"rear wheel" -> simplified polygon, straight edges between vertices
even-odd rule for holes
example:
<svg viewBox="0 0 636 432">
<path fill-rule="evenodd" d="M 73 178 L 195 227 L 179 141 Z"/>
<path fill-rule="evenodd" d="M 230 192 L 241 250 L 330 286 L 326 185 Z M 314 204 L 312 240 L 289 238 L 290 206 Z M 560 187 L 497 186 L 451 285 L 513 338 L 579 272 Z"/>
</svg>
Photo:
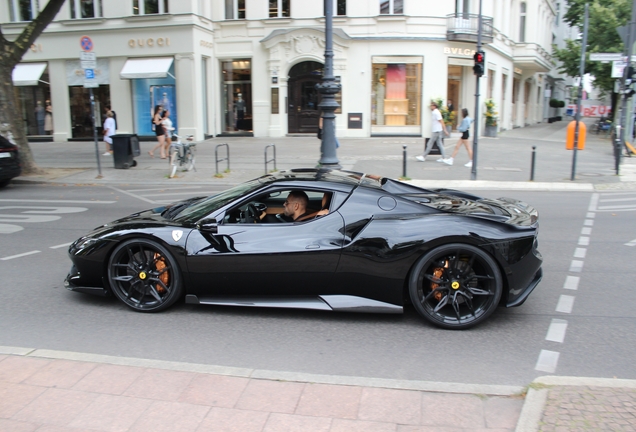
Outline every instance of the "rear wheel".
<svg viewBox="0 0 636 432">
<path fill-rule="evenodd" d="M 193 148 L 189 148 L 188 153 L 186 159 L 186 170 L 188 171 L 192 171 L 195 167 L 195 157 L 196 159 L 195 151 Z"/>
<path fill-rule="evenodd" d="M 176 262 L 167 249 L 154 241 L 143 239 L 133 239 L 125 242 L 116 247 L 109 260 L 108 267 L 108 279 L 113 292 L 118 299 L 136 311 L 155 312 L 168 308 L 180 298 L 182 291 L 181 275 Z"/>
<path fill-rule="evenodd" d="M 174 151 L 171 156 L 170 159 L 170 173 L 169 177 L 172 178 L 175 176 L 177 170 L 178 158 L 178 151 Z"/>
<path fill-rule="evenodd" d="M 434 325 L 448 329 L 466 329 L 482 322 L 492 314 L 497 307 L 502 294 L 502 281 L 501 273 L 494 259 L 487 253 L 473 246 L 464 244 L 449 244 L 434 249 L 422 257 L 415 266 L 409 280 L 409 292 L 413 305 L 419 314 Z"/>
</svg>

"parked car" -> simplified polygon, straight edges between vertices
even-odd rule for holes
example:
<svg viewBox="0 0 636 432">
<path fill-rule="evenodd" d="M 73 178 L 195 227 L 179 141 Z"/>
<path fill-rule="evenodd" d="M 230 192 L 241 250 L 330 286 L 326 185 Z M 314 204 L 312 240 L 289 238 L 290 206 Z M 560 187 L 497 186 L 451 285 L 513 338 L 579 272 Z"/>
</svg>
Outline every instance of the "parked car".
<svg viewBox="0 0 636 432">
<path fill-rule="evenodd" d="M 182 298 L 189 304 L 292 308 L 358 312 L 401 313 L 410 302 L 421 316 L 436 326 L 451 329 L 465 329 L 484 321 L 498 306 L 513 307 L 523 303 L 542 278 L 541 256 L 537 249 L 538 213 L 532 206 L 511 198 L 489 199 L 456 190 L 441 189 L 427 190 L 388 178 L 347 171 L 318 169 L 294 169 L 264 176 L 209 197 L 198 197 L 137 213 L 99 227 L 74 242 L 68 250 L 73 264 L 64 284 L 69 290 L 114 296 L 136 311 L 149 312 L 164 310 Z M 306 216 L 291 221 L 282 216 L 291 191 L 304 191 L 309 201 Z"/>
<path fill-rule="evenodd" d="M 18 177 L 21 173 L 21 167 L 19 157 L 18 147 L 2 136 L 0 136 L 0 188 L 7 186 L 13 178 Z"/>
</svg>

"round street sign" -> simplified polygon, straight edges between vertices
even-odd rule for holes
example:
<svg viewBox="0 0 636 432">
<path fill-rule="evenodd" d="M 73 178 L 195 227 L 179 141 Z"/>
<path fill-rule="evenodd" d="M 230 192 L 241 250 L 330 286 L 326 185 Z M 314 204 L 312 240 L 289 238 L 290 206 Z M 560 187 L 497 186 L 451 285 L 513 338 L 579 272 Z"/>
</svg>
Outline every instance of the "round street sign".
<svg viewBox="0 0 636 432">
<path fill-rule="evenodd" d="M 82 36 L 80 39 L 80 44 L 83 51 L 88 52 L 92 51 L 93 47 L 93 43 L 90 37 L 86 36 Z"/>
</svg>

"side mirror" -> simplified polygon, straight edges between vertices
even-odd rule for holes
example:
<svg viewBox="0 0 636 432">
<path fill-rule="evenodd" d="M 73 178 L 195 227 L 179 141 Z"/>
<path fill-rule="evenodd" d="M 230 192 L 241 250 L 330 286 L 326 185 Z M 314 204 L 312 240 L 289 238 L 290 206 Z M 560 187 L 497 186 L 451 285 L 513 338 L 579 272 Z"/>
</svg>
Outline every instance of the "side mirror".
<svg viewBox="0 0 636 432">
<path fill-rule="evenodd" d="M 196 226 L 199 231 L 211 233 L 217 233 L 218 229 L 218 224 L 217 220 L 213 218 L 208 218 L 210 219 L 204 219 L 200 221 L 196 224 Z"/>
</svg>

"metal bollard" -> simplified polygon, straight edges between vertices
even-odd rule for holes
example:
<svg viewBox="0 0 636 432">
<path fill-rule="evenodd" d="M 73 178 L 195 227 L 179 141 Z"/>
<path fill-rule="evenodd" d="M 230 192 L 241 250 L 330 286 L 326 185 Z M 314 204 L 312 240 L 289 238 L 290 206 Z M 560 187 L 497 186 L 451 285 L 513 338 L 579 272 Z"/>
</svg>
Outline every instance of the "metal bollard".
<svg viewBox="0 0 636 432">
<path fill-rule="evenodd" d="M 530 181 L 534 181 L 535 166 L 536 158 L 536 146 L 534 146 L 532 147 L 531 166 L 531 172 Z"/>
<path fill-rule="evenodd" d="M 273 162 L 274 168 L 273 172 L 277 171 L 276 164 L 276 148 L 275 144 L 270 144 L 265 146 L 264 152 L 265 166 L 265 174 L 268 174 L 268 164 L 269 162 Z M 267 160 L 268 148 L 270 148 L 270 146 L 273 150 L 273 155 L 272 159 Z"/>
<path fill-rule="evenodd" d="M 403 178 L 407 178 L 407 145 L 403 145 L 403 174 L 402 176 Z"/>
<path fill-rule="evenodd" d="M 220 144 L 216 145 L 215 150 L 215 161 L 216 175 L 219 176 L 218 162 L 222 161 L 227 161 L 227 167 L 225 171 L 225 172 L 229 172 L 230 164 L 230 156 L 229 145 L 226 143 L 222 143 L 224 144 Z M 225 147 L 226 149 L 226 157 L 224 158 L 219 159 L 218 152 L 218 151 L 220 147 Z"/>
</svg>

